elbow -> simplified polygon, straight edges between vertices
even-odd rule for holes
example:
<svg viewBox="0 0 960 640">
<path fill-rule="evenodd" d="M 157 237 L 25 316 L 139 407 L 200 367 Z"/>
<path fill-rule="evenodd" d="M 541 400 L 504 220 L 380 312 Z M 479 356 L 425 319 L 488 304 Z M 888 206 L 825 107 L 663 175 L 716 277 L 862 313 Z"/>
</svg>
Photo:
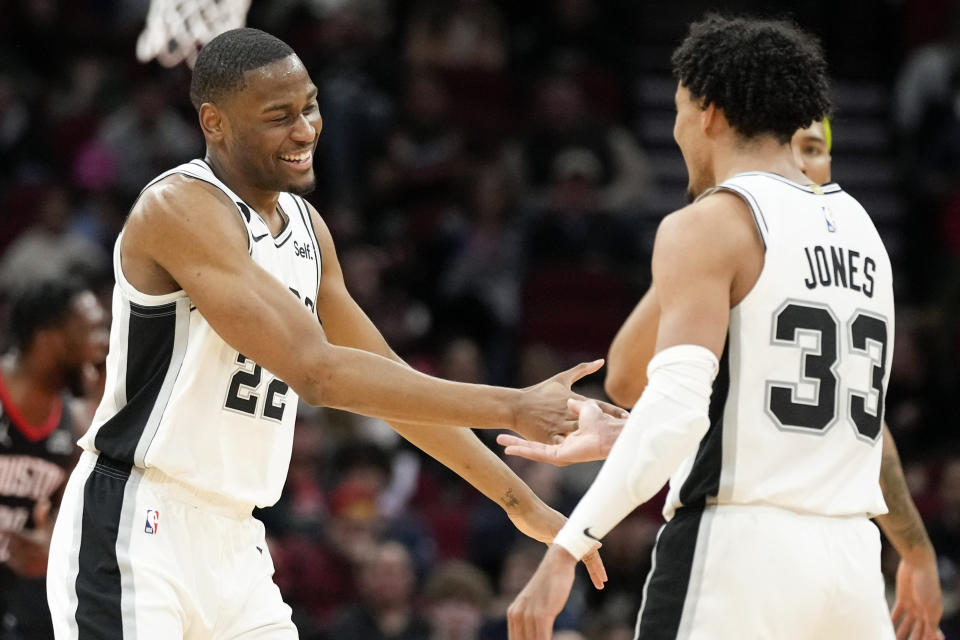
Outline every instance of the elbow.
<svg viewBox="0 0 960 640">
<path fill-rule="evenodd" d="M 615 404 L 627 408 L 632 407 L 640 396 L 646 384 L 646 380 L 645 376 L 627 376 L 615 371 L 609 370 L 604 383 L 604 388 L 607 395 Z"/>
<path fill-rule="evenodd" d="M 314 347 L 301 349 L 298 353 L 298 369 L 299 373 L 295 389 L 302 400 L 312 406 L 334 406 L 334 386 L 332 381 L 336 379 L 335 369 L 337 362 L 329 343 L 325 342 Z"/>
</svg>

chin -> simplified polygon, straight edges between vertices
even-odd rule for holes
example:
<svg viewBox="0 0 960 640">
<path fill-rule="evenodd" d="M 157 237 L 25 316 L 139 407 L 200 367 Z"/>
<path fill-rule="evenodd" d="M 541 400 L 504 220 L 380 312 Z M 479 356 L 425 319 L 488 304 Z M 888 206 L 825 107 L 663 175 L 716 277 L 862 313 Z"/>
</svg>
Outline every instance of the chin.
<svg viewBox="0 0 960 640">
<path fill-rule="evenodd" d="M 312 175 L 309 179 L 299 183 L 292 183 L 288 185 L 285 191 L 301 196 L 307 195 L 313 192 L 316 187 L 316 180 Z"/>
</svg>

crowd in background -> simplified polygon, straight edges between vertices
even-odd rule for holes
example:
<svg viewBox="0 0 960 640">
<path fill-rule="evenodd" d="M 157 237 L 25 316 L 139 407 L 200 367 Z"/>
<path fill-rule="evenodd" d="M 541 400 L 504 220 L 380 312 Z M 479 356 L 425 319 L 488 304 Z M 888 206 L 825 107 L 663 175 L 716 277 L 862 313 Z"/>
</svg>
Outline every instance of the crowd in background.
<svg viewBox="0 0 960 640">
<path fill-rule="evenodd" d="M 645 18 L 641 2 L 573 0 L 508 1 L 254 0 L 247 22 L 287 40 L 301 56 L 318 88 L 323 127 L 315 162 L 319 188 L 309 197 L 331 228 L 349 290 L 398 353 L 419 370 L 454 380 L 525 387 L 577 362 L 604 356 L 616 330 L 649 284 L 650 247 L 660 212 L 649 208 L 658 173 L 638 134 L 644 116 L 636 101 L 637 61 L 636 25 Z M 382 422 L 335 411 L 301 407 L 287 487 L 278 505 L 258 514 L 268 526 L 279 584 L 304 638 L 506 639 L 505 609 L 539 562 L 544 546 L 522 539 L 500 509 L 434 461 L 407 445 Z M 0 0 L 0 309 L 15 288 L 69 273 L 86 276 L 110 309 L 113 242 L 139 189 L 163 170 L 203 154 L 203 140 L 188 98 L 189 69 L 137 63 L 133 52 L 148 0 Z M 900 447 L 910 486 L 940 557 L 947 637 L 960 638 L 960 434 L 953 402 L 960 393 L 960 13 L 947 1 L 881 2 L 887 46 L 870 75 L 890 89 L 890 129 L 905 208 L 895 228 L 903 248 L 893 266 L 900 273 L 895 357 L 887 403 L 887 419 Z M 661 496 L 629 517 L 605 539 L 602 552 L 611 581 L 603 592 L 592 591 L 583 576 L 559 622 L 570 638 L 629 639 L 660 517 Z M 565 469 L 510 459 L 517 472 L 548 503 L 567 514 L 597 471 L 595 464 Z M 800 25 L 828 10 L 826 2 L 788 4 Z M 828 54 L 842 49 L 844 29 L 819 30 Z M 603 399 L 602 371 L 577 387 L 585 395 Z M 731 8 L 774 8 L 775 3 L 730 2 Z M 833 131 L 842 154 L 843 125 Z M 887 572 L 897 566 L 888 548 Z M 492 431 L 481 436 L 496 450 Z M 837 73 L 851 73 L 841 58 Z"/>
</svg>

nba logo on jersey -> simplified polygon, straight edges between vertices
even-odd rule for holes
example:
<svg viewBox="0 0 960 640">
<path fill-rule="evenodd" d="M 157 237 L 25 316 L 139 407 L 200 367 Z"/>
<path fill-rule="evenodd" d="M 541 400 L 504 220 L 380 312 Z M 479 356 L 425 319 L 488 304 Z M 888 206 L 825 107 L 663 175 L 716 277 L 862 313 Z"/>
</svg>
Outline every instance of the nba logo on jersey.
<svg viewBox="0 0 960 640">
<path fill-rule="evenodd" d="M 833 214 L 829 207 L 825 205 L 821 205 L 821 209 L 826 222 L 827 227 L 828 231 L 832 233 L 836 231 L 836 222 Z"/>
<path fill-rule="evenodd" d="M 159 510 L 152 510 L 148 509 L 146 514 L 145 533 L 150 534 L 156 534 L 158 529 L 159 514 Z"/>
</svg>

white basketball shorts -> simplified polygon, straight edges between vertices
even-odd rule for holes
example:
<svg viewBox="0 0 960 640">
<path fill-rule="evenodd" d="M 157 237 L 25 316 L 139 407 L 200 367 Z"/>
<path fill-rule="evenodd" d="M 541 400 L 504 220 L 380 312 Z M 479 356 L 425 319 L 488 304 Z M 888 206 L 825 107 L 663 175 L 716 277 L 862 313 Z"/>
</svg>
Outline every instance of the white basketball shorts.
<svg viewBox="0 0 960 640">
<path fill-rule="evenodd" d="M 57 640 L 225 640 L 235 638 L 255 640 L 290 640 L 298 637 L 287 606 L 272 579 L 273 563 L 265 543 L 263 525 L 251 516 L 251 508 L 209 494 L 205 495 L 154 470 L 143 470 L 85 452 L 68 481 L 52 538 L 47 581 L 48 597 Z"/>
<path fill-rule="evenodd" d="M 723 505 L 680 509 L 659 532 L 637 622 L 637 640 L 848 640 L 852 639 L 891 640 L 895 637 L 885 597 L 880 565 L 880 538 L 876 526 L 866 518 L 836 518 L 805 515 L 772 507 Z"/>
</svg>

